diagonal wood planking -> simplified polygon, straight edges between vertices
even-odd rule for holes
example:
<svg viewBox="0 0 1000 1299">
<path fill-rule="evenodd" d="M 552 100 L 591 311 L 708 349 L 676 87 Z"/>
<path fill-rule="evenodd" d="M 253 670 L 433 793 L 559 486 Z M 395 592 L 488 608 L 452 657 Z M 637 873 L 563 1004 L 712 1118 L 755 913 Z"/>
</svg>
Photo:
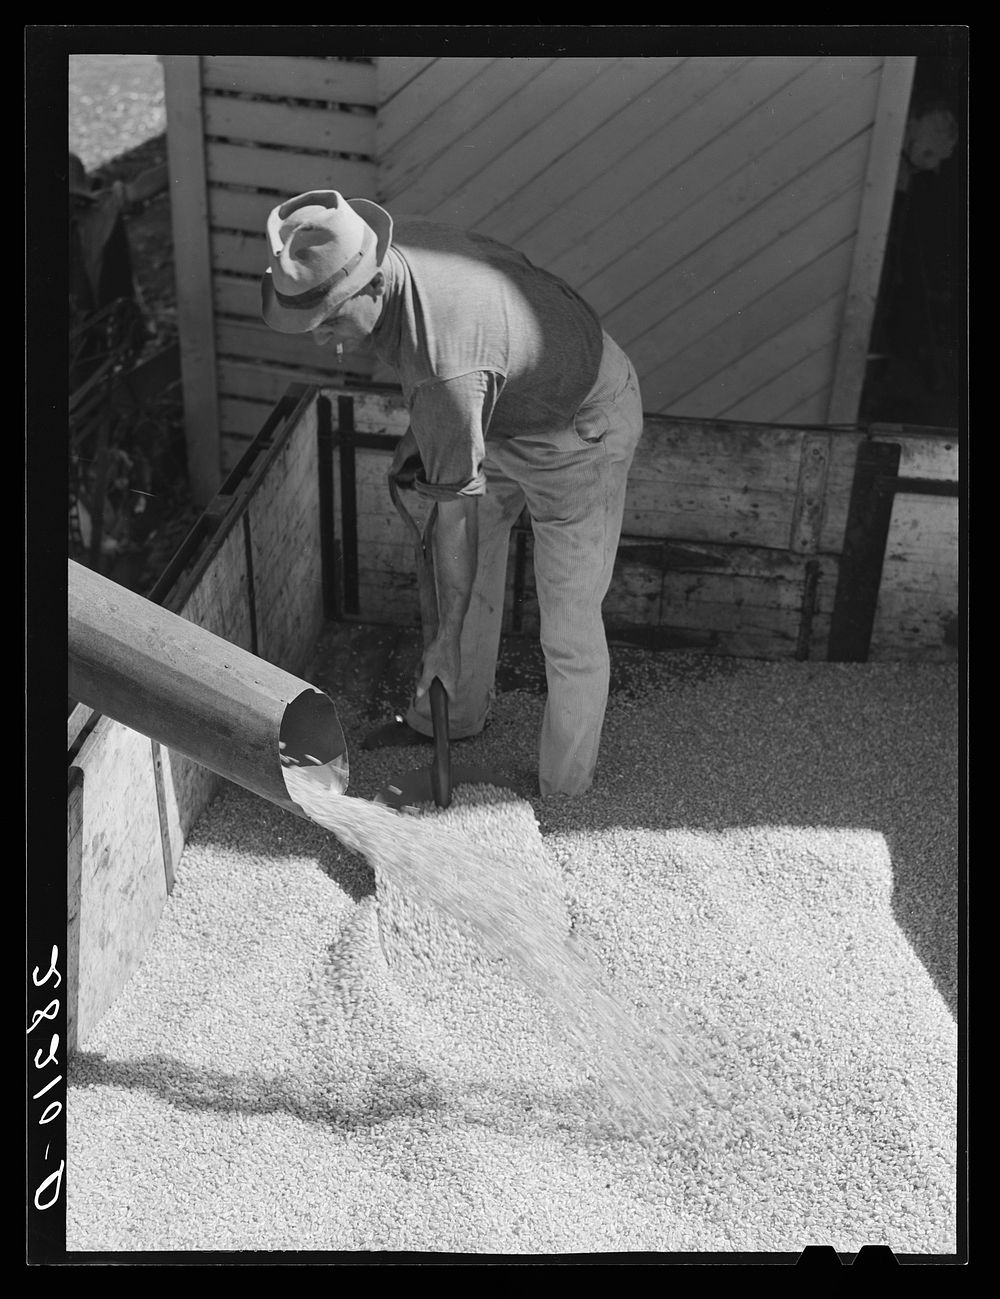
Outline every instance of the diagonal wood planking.
<svg viewBox="0 0 1000 1299">
<path fill-rule="evenodd" d="M 565 156 L 579 146 L 602 149 L 606 158 L 629 146 L 630 124 L 622 130 L 616 118 L 679 61 L 658 59 L 610 60 L 562 58 L 541 71 L 516 101 L 507 101 L 503 122 L 491 122 L 490 148 L 473 158 L 463 156 L 482 142 L 465 137 L 451 156 L 452 165 L 464 164 L 464 174 L 455 173 L 439 194 L 447 195 L 434 214 L 507 240 L 522 242 L 527 224 L 563 206 L 552 193 L 552 180 L 566 182 Z M 571 161 L 570 172 L 583 182 L 596 173 L 596 161 L 583 162 Z M 422 210 L 427 198 L 426 183 L 421 193 L 407 193 L 404 200 Z M 632 136 L 641 130 L 634 116 L 631 123 Z M 531 204 L 526 206 L 522 194 L 530 190 Z M 617 133 L 605 129 L 619 125 Z"/>
<path fill-rule="evenodd" d="M 558 258 L 553 270 L 578 275 L 586 291 L 597 293 L 607 302 L 622 301 L 656 275 L 682 264 L 686 256 L 712 243 L 724 254 L 726 237 L 732 236 L 752 244 L 762 237 L 753 233 L 758 226 L 770 233 L 770 215 L 764 204 L 815 204 L 811 191 L 833 166 L 857 185 L 868 152 L 865 133 L 870 123 L 874 96 L 865 101 L 858 96 L 847 106 L 835 102 L 779 138 L 770 103 L 764 104 L 676 166 L 629 205 L 629 228 L 639 233 L 635 246 L 619 252 L 611 246 L 612 225 L 607 222 L 583 245 Z M 807 78 L 801 77 L 795 88 L 798 92 Z"/>
<path fill-rule="evenodd" d="M 809 64 L 809 60 L 782 60 L 779 65 L 763 67 L 755 59 L 729 71 L 715 60 L 691 59 L 663 86 L 664 97 L 650 109 L 662 115 L 661 124 L 637 147 L 604 160 L 586 196 L 530 232 L 531 253 L 556 272 L 585 280 L 631 248 L 662 220 L 665 197 L 669 210 L 688 201 L 686 184 L 697 183 L 698 191 L 721 181 L 733 166 L 746 166 L 753 143 L 747 131 L 758 118 L 769 120 L 768 101 L 796 79 Z"/>
<path fill-rule="evenodd" d="M 434 216 L 509 241 L 583 292 L 636 362 L 647 410 L 711 417 L 820 422 L 825 418 L 884 59 L 877 57 L 764 57 L 481 59 L 379 60 L 380 107 L 377 120 L 379 196 L 392 210 Z"/>
<path fill-rule="evenodd" d="M 696 60 L 647 58 L 617 61 L 589 86 L 585 98 L 566 106 L 569 130 L 560 132 L 560 115 L 535 126 L 532 146 L 534 174 L 522 177 L 522 185 L 508 194 L 496 190 L 489 196 L 479 228 L 495 237 L 518 241 L 522 245 L 534 235 L 533 250 L 541 259 L 547 255 L 538 230 L 548 222 L 552 225 L 557 253 L 565 246 L 569 214 L 596 212 L 598 196 L 607 191 L 610 212 L 617 208 L 611 188 L 604 179 L 610 169 L 662 132 L 699 77 Z M 714 62 L 719 77 L 731 75 L 746 59 L 735 58 Z M 531 182 L 531 203 L 526 205 L 521 188 Z"/>
<path fill-rule="evenodd" d="M 478 112 L 482 110 L 485 87 L 496 100 L 496 106 L 478 122 L 467 125 L 457 147 L 449 148 L 421 168 L 417 179 L 405 184 L 405 201 L 410 211 L 423 213 L 429 204 L 437 205 L 441 194 L 448 194 L 448 219 L 467 226 L 475 224 L 510 184 L 521 186 L 526 164 L 538 167 L 536 123 L 542 123 L 545 136 L 561 148 L 569 134 L 585 129 L 587 107 L 592 104 L 591 81 L 619 72 L 613 61 L 561 58 L 546 62 L 532 60 L 524 81 L 514 90 L 512 70 L 501 65 L 485 74 L 457 98 L 458 111 L 468 117 L 468 95 L 474 95 Z"/>
<path fill-rule="evenodd" d="M 216 349 L 221 367 L 222 438 L 248 435 L 260 398 L 242 391 L 255 364 L 277 376 L 331 374 L 338 368 L 302 341 L 273 335 L 259 319 L 263 220 L 278 196 L 317 187 L 373 197 L 395 210 L 434 215 L 513 243 L 539 264 L 562 275 L 589 299 L 638 365 L 647 410 L 706 417 L 822 423 L 833 398 L 838 334 L 842 333 L 879 99 L 888 86 L 881 58 L 731 57 L 488 58 L 389 57 L 367 62 L 318 57 L 207 56 L 200 59 Z M 367 368 L 352 357 L 351 372 Z"/>
</svg>

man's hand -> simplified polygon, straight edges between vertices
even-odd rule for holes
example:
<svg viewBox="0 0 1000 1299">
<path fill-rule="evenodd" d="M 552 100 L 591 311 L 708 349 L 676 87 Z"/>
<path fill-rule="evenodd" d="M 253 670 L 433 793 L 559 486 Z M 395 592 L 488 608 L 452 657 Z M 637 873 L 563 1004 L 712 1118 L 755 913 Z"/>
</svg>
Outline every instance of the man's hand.
<svg viewBox="0 0 1000 1299">
<path fill-rule="evenodd" d="M 454 633 L 442 633 L 431 642 L 426 649 L 417 674 L 415 696 L 418 700 L 426 694 L 434 678 L 439 677 L 450 699 L 455 701 L 461 668 L 459 636 Z"/>
</svg>

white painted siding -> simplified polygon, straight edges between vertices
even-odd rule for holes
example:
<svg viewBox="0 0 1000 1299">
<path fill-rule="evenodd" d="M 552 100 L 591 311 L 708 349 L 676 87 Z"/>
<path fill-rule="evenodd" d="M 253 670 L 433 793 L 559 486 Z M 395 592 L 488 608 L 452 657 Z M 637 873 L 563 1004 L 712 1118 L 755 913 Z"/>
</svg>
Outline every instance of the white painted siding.
<svg viewBox="0 0 1000 1299">
<path fill-rule="evenodd" d="M 436 217 L 509 241 L 585 295 L 637 364 L 647 411 L 697 417 L 821 423 L 827 418 L 885 63 L 880 57 L 702 57 L 694 58 L 434 59 L 397 67 L 397 59 L 380 59 L 377 140 L 380 198 L 391 210 Z"/>
<path fill-rule="evenodd" d="M 190 412 L 189 454 L 206 497 L 241 453 L 290 379 L 326 383 L 347 377 L 393 379 L 355 357 L 339 368 L 309 340 L 274 334 L 259 319 L 259 277 L 265 266 L 264 221 L 276 201 L 315 186 L 377 199 L 396 214 L 428 215 L 476 229 L 512 244 L 581 291 L 637 363 L 647 411 L 689 417 L 796 423 L 850 422 L 855 411 L 914 60 L 873 57 L 385 58 L 365 61 L 315 57 L 171 56 L 164 59 L 185 390 Z"/>
</svg>

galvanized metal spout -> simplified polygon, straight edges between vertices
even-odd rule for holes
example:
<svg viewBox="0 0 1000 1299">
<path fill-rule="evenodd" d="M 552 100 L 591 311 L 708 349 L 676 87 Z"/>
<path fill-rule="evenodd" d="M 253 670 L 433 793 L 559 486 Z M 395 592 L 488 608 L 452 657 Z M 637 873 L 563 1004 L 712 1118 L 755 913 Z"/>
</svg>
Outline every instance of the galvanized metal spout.
<svg viewBox="0 0 1000 1299">
<path fill-rule="evenodd" d="M 334 792 L 346 791 L 349 775 L 347 746 L 332 699 L 316 687 L 79 564 L 69 560 L 68 695 L 289 811 L 306 815 L 290 797 L 282 772 L 289 766 L 313 767 Z"/>
</svg>

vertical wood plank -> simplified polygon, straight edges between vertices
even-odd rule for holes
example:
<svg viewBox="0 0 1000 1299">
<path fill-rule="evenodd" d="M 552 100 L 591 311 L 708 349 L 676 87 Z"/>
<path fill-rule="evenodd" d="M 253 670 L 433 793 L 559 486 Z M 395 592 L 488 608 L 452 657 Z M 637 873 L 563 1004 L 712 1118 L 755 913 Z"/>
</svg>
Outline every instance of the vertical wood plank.
<svg viewBox="0 0 1000 1299">
<path fill-rule="evenodd" d="M 834 424 L 852 424 L 857 418 L 867 359 L 868 348 L 885 251 L 916 59 L 910 55 L 885 58 L 873 128 L 843 320 L 839 335 L 830 400 L 826 420 Z"/>
<path fill-rule="evenodd" d="M 81 1049 L 142 960 L 156 930 L 167 894 L 156 792 L 148 738 L 104 716 L 82 746 L 76 764 L 84 773 L 85 800 L 80 869 L 80 903 L 78 907 L 78 977 L 75 1025 L 76 1040 Z"/>
<path fill-rule="evenodd" d="M 321 560 L 321 578 L 323 594 L 323 612 L 326 620 L 336 620 L 340 614 L 340 597 L 335 528 L 334 481 L 334 440 L 331 404 L 327 396 L 319 394 L 316 401 L 317 437 L 318 500 Z"/>
<path fill-rule="evenodd" d="M 200 55 L 170 55 L 162 58 L 168 115 L 167 144 L 185 424 L 188 471 L 193 498 L 198 506 L 208 504 L 221 479 L 213 300 L 207 179 L 205 162 Z"/>
<path fill-rule="evenodd" d="M 831 435 L 811 432 L 804 435 L 800 457 L 800 467 L 790 540 L 790 550 L 794 553 L 813 555 L 818 551 L 822 526 L 830 452 Z"/>
<path fill-rule="evenodd" d="M 80 927 L 83 865 L 83 819 L 84 773 L 81 767 L 70 765 L 68 776 L 67 829 L 67 908 L 66 967 L 67 993 L 66 998 L 67 1050 L 71 1055 L 77 1049 L 78 1011 L 80 992 Z"/>
<path fill-rule="evenodd" d="M 167 895 L 172 894 L 175 882 L 175 862 L 170 817 L 170 808 L 167 795 L 164 769 L 167 750 L 155 740 L 151 740 L 151 760 L 154 779 L 161 844 L 163 856 L 164 880 Z"/>
<path fill-rule="evenodd" d="M 893 507 L 892 495 L 879 491 L 878 480 L 881 476 L 896 476 L 899 460 L 899 448 L 897 444 L 866 442 L 859 445 L 826 657 L 831 661 L 863 662 L 868 660 L 878 603 L 883 566 Z"/>
</svg>

